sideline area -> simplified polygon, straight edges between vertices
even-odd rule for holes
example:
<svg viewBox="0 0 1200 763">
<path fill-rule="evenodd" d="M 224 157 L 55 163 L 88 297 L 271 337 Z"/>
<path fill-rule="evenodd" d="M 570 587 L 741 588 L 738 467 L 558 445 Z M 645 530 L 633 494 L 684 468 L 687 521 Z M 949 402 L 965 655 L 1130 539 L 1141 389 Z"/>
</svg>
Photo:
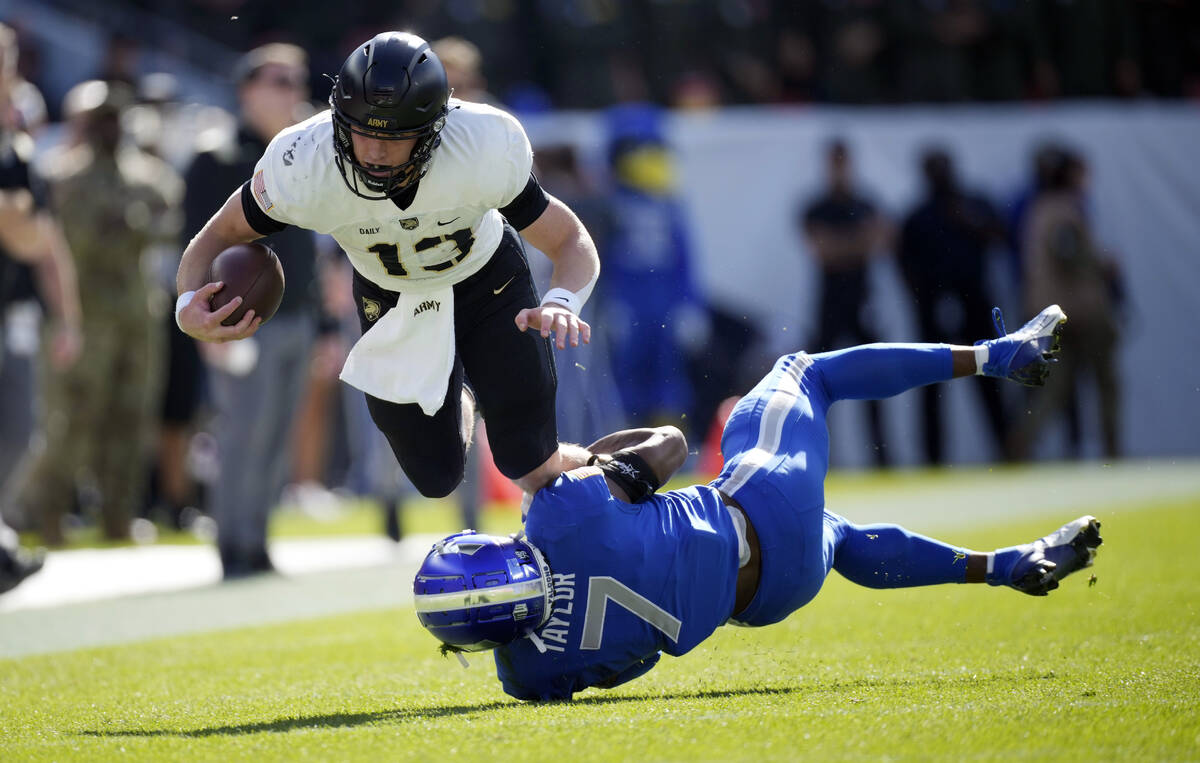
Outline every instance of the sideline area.
<svg viewBox="0 0 1200 763">
<path fill-rule="evenodd" d="M 356 611 L 402 607 L 410 600 L 412 575 L 438 534 L 407 535 L 398 545 L 381 536 L 277 540 L 270 551 L 280 573 L 222 585 L 216 551 L 210 546 L 172 545 L 51 552 L 43 571 L 0 599 L 0 658 L 61 651 L 174 635 L 286 621 Z M 833 476 L 829 484 L 828 507 L 856 522 L 897 522 L 919 532 L 937 532 L 1045 516 L 1051 525 L 1116 504 L 1194 498 L 1200 508 L 1200 461 L 1128 462 L 1110 466 L 1089 463 Z"/>
</svg>

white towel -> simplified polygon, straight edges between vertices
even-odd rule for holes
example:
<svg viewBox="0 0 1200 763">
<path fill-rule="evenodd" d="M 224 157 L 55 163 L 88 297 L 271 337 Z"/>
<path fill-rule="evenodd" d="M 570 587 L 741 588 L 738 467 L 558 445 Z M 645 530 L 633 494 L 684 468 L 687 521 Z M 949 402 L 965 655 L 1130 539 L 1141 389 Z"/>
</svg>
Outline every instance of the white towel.
<svg viewBox="0 0 1200 763">
<path fill-rule="evenodd" d="M 340 375 L 343 381 L 375 397 L 397 403 L 418 403 L 426 415 L 433 416 L 440 408 L 444 400 L 455 355 L 453 286 L 427 293 L 400 293 L 396 306 L 379 319 L 359 340 L 350 351 Z"/>
</svg>

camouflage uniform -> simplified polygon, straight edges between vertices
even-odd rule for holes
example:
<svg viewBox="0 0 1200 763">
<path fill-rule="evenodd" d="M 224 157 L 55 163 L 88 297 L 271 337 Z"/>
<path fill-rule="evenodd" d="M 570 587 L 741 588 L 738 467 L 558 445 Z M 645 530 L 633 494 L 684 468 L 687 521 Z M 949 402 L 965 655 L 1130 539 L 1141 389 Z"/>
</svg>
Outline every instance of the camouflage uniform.
<svg viewBox="0 0 1200 763">
<path fill-rule="evenodd" d="M 68 371 L 55 373 L 45 367 L 43 436 L 37 444 L 16 500 L 30 517 L 39 517 L 44 540 L 49 545 L 62 543 L 61 517 L 73 504 L 75 486 L 81 477 L 93 478 L 101 496 L 102 531 L 107 538 L 127 538 L 130 519 L 139 508 L 146 479 L 146 458 L 155 413 L 159 403 L 161 367 L 165 341 L 163 321 L 152 312 L 152 282 L 141 260 L 151 243 L 177 233 L 182 183 L 170 166 L 138 150 L 125 149 L 112 156 L 83 145 L 69 150 L 52 162 L 49 177 L 52 202 L 74 256 L 80 288 L 83 346 L 81 357 Z"/>
</svg>

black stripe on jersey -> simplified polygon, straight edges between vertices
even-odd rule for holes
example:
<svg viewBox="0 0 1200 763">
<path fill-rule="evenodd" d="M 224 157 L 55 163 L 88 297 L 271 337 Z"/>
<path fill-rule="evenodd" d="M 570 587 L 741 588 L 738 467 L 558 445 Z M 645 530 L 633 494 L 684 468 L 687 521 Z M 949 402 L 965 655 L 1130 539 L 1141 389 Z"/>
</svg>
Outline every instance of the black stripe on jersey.
<svg viewBox="0 0 1200 763">
<path fill-rule="evenodd" d="M 501 213 L 515 229 L 522 230 L 530 225 L 539 218 L 549 204 L 549 198 L 535 177 L 531 172 L 530 178 L 525 187 L 509 204 L 499 209 Z"/>
<path fill-rule="evenodd" d="M 252 196 L 251 181 L 247 180 L 241 188 L 241 199 L 242 209 L 246 219 L 252 228 L 262 236 L 268 236 L 286 229 L 289 224 L 281 222 L 270 217 L 260 208 Z"/>
</svg>

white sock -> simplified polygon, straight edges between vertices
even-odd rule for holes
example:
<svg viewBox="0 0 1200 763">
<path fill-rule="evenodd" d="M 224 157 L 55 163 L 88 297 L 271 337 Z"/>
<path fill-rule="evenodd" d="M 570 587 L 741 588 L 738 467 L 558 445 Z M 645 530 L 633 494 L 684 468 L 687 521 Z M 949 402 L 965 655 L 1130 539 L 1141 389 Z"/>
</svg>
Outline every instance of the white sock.
<svg viewBox="0 0 1200 763">
<path fill-rule="evenodd" d="M 983 369 L 989 358 L 989 349 L 986 344 L 974 345 L 974 352 L 976 364 L 976 375 L 981 375 L 985 372 Z"/>
</svg>

